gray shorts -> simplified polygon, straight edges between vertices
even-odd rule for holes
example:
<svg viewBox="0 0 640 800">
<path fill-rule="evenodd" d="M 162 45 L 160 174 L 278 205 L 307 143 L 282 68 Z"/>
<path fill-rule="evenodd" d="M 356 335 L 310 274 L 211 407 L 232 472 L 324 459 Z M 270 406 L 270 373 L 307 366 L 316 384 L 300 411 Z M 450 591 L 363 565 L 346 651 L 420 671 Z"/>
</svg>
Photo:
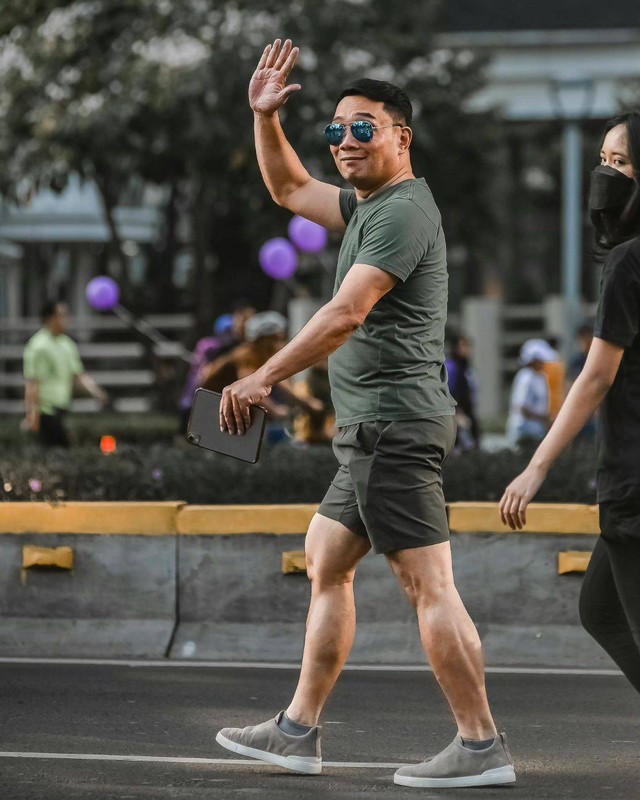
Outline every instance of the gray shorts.
<svg viewBox="0 0 640 800">
<path fill-rule="evenodd" d="M 370 540 L 374 552 L 383 553 L 440 543 L 450 539 L 442 483 L 441 466 L 455 443 L 456 429 L 455 417 L 451 415 L 407 421 L 368 421 L 339 428 L 333 442 L 333 448 L 340 466 L 318 510 L 321 515 L 340 522 L 351 531 Z"/>
</svg>

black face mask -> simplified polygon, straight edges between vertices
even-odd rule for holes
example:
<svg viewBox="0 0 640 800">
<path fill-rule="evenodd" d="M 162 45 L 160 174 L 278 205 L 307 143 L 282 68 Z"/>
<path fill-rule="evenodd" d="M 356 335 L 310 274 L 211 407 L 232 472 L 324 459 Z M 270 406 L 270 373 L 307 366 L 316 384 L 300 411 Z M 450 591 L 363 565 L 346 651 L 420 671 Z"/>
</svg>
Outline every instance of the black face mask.
<svg viewBox="0 0 640 800">
<path fill-rule="evenodd" d="M 635 181 L 618 170 L 605 165 L 601 165 L 592 170 L 588 205 L 590 211 L 610 211 L 616 209 L 622 209 L 628 202 L 635 188 Z"/>
</svg>

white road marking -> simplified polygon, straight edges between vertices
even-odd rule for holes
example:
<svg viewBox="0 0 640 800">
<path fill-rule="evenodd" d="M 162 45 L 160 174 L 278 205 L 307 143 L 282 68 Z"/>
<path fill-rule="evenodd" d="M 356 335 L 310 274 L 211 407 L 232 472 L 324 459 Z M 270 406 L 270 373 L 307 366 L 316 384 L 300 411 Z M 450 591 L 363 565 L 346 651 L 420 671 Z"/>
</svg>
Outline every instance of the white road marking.
<svg viewBox="0 0 640 800">
<path fill-rule="evenodd" d="M 125 755 L 99 754 L 52 753 L 0 751 L 0 758 L 46 759 L 69 760 L 104 761 L 110 762 L 163 763 L 225 766 L 232 765 L 236 766 L 263 765 L 264 762 L 254 759 L 219 759 Z M 333 768 L 378 769 L 396 769 L 406 765 L 406 763 L 364 762 L 330 762 L 324 761 L 322 766 Z"/>
<path fill-rule="evenodd" d="M 300 670 L 300 663 L 281 662 L 211 661 L 187 661 L 168 659 L 101 659 L 0 657 L 0 664 L 26 664 L 96 666 L 117 666 L 137 668 L 210 668 L 293 670 Z M 508 667 L 489 667 L 485 668 L 488 674 L 558 675 L 613 676 L 622 676 L 621 671 L 614 669 L 564 668 Z M 428 665 L 404 665 L 382 664 L 367 665 L 347 664 L 343 671 L 382 672 L 433 672 Z"/>
</svg>

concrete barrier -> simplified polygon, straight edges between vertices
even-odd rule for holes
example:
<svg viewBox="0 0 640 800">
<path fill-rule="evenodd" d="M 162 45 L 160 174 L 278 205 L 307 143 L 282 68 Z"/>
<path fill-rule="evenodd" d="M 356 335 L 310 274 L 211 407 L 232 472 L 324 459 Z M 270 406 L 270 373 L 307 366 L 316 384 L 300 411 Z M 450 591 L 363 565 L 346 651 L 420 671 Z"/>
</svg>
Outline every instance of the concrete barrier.
<svg viewBox="0 0 640 800">
<path fill-rule="evenodd" d="M 161 657 L 166 655 L 176 623 L 176 516 L 181 503 L 5 503 L 0 506 L 0 653 L 5 656 L 60 657 Z M 52 565 L 23 569 L 23 548 L 32 546 L 47 548 L 69 547 L 73 554 L 73 569 L 62 570 Z"/>
<path fill-rule="evenodd" d="M 207 507 L 179 504 L 12 504 L 0 505 L 0 652 L 7 655 L 120 656 L 162 656 L 185 659 L 296 661 L 302 653 L 309 585 L 304 572 L 283 572 L 283 553 L 304 548 L 304 532 L 316 509 L 314 505 Z M 584 506 L 531 505 L 528 524 L 539 533 L 512 533 L 501 524 L 495 504 L 452 504 L 449 509 L 455 573 L 460 592 L 480 632 L 489 664 L 582 667 L 609 667 L 612 663 L 580 627 L 577 610 L 580 574 L 559 574 L 559 553 L 578 552 L 584 565 L 597 533 L 597 508 Z M 383 557 L 368 555 L 359 567 L 355 587 L 359 623 L 351 659 L 353 663 L 424 663 L 415 616 Z M 46 567 L 21 573 L 21 545 L 74 548 L 74 570 L 58 572 Z"/>
</svg>

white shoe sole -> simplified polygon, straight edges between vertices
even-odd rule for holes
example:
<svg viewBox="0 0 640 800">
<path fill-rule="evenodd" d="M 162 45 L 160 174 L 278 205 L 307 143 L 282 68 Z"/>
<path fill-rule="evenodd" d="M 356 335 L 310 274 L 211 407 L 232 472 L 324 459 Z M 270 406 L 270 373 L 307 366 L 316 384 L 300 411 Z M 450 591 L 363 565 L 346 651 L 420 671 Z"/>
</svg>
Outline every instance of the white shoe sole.
<svg viewBox="0 0 640 800">
<path fill-rule="evenodd" d="M 236 743 L 219 733 L 216 735 L 216 742 L 230 751 L 243 755 L 268 763 L 276 765 L 295 772 L 306 774 L 320 774 L 322 770 L 322 760 L 318 758 L 314 757 L 281 756 L 267 751 L 263 751 Z"/>
<path fill-rule="evenodd" d="M 446 778 L 416 777 L 394 774 L 394 783 L 398 785 L 420 788 L 456 788 L 502 785 L 516 782 L 515 769 L 511 766 L 504 766 L 499 768 L 488 770 L 478 775 Z"/>
</svg>

